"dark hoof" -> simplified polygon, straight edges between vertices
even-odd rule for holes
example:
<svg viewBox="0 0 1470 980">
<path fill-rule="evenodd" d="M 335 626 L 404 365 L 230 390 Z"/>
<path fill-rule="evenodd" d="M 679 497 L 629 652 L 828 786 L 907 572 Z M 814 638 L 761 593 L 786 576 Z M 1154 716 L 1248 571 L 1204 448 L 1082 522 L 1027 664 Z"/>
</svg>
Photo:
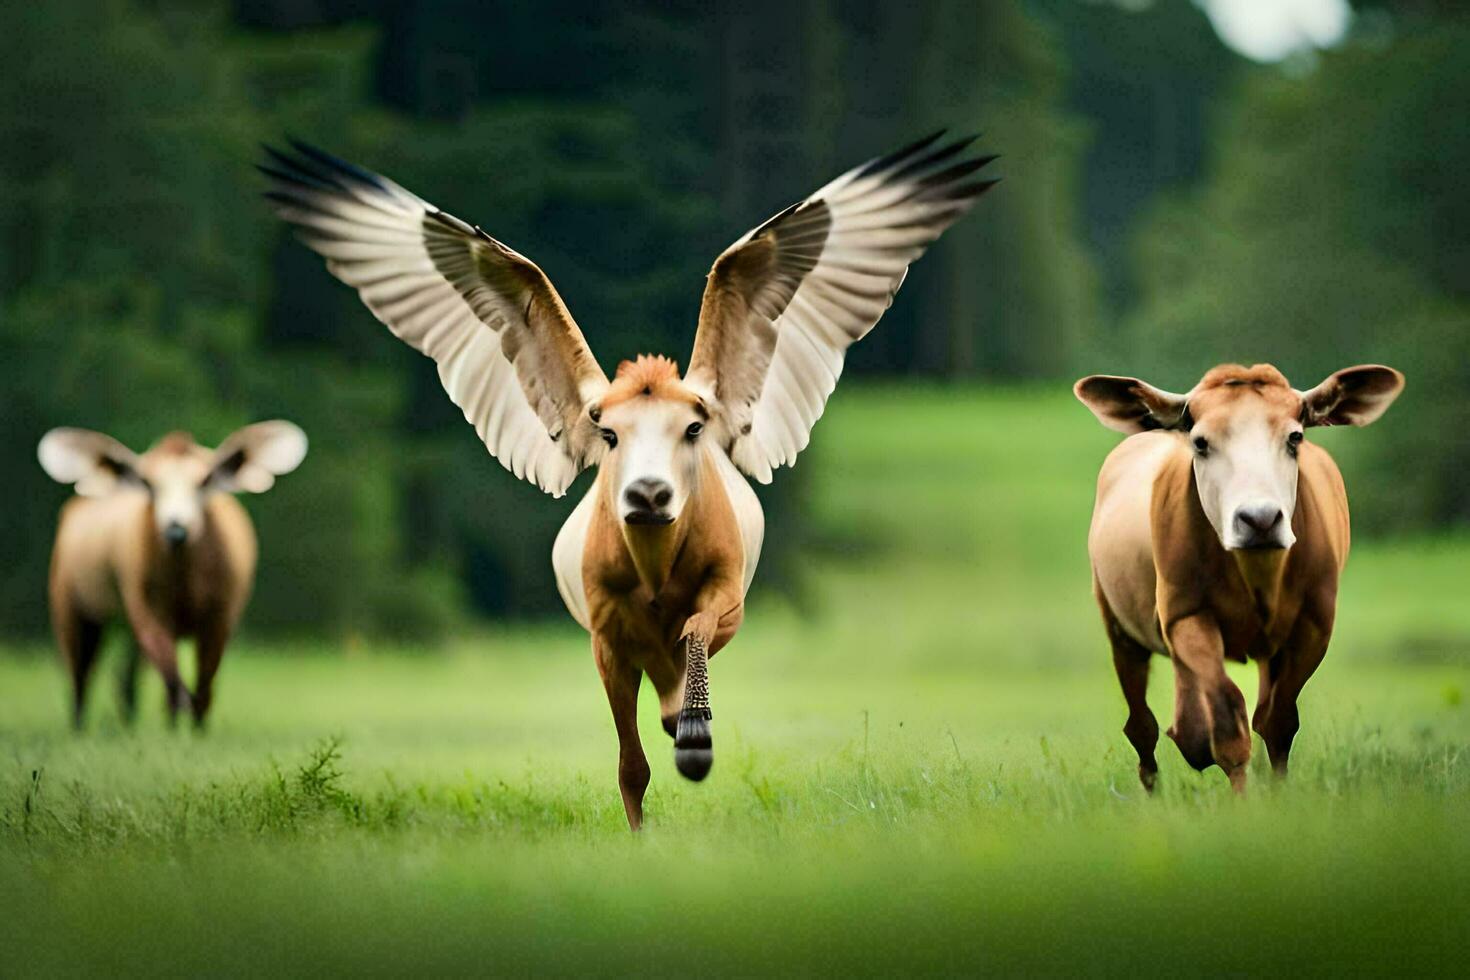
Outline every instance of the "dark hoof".
<svg viewBox="0 0 1470 980">
<path fill-rule="evenodd" d="M 675 734 L 675 761 L 677 769 L 684 777 L 697 782 L 703 780 L 709 773 L 713 760 L 709 713 L 705 710 L 685 710 L 680 711 Z"/>
<path fill-rule="evenodd" d="M 1179 732 L 1172 728 L 1166 733 L 1174 742 L 1187 763 L 1197 771 L 1203 771 L 1216 764 L 1207 732 Z"/>
<path fill-rule="evenodd" d="M 677 732 L 678 714 L 673 714 L 666 716 L 662 716 L 661 719 L 662 726 L 668 736 L 672 738 L 676 737 Z"/>
</svg>

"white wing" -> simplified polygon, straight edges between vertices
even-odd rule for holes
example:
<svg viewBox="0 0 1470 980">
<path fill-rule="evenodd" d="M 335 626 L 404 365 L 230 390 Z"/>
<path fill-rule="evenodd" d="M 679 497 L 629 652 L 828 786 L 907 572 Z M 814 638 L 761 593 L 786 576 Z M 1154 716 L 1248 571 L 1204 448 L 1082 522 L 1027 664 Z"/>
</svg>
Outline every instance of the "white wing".
<svg viewBox="0 0 1470 980">
<path fill-rule="evenodd" d="M 294 142 L 294 156 L 268 149 L 270 161 L 260 167 L 272 180 L 269 196 L 281 217 L 297 227 L 302 241 L 325 258 L 330 273 L 357 290 L 364 303 L 394 334 L 437 362 L 441 383 L 491 452 L 508 470 L 559 497 L 579 472 L 595 461 L 602 445 L 584 414 L 585 406 L 606 388 L 607 380 L 550 281 L 534 263 L 484 233 L 429 204 L 393 182 L 306 145 Z"/>
<path fill-rule="evenodd" d="M 735 463 L 751 477 L 769 484 L 774 468 L 795 462 L 841 373 L 846 349 L 872 329 L 891 302 L 911 263 L 996 182 L 971 176 L 995 156 L 967 157 L 963 154 L 975 137 L 937 146 L 941 133 L 851 170 L 742 237 L 716 260 L 709 274 L 686 382 L 717 403 L 723 417 L 722 437 Z"/>
</svg>

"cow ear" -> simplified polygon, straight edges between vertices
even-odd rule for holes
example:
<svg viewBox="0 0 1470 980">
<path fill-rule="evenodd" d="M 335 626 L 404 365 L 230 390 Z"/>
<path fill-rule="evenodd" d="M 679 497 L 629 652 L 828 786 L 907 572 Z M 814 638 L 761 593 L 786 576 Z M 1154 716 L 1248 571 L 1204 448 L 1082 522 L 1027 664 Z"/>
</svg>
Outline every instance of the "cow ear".
<svg viewBox="0 0 1470 980">
<path fill-rule="evenodd" d="M 1380 365 L 1361 365 L 1338 371 L 1310 390 L 1300 393 L 1303 400 L 1303 422 L 1304 426 L 1368 425 L 1375 421 L 1388 409 L 1404 388 L 1405 378 L 1398 370 Z"/>
<path fill-rule="evenodd" d="M 135 453 L 113 438 L 100 432 L 76 428 L 57 428 L 47 432 L 38 445 L 37 454 L 42 467 L 51 478 L 63 484 L 74 484 L 77 493 L 84 496 L 102 496 L 121 486 L 146 486 L 139 473 L 138 458 Z"/>
<path fill-rule="evenodd" d="M 291 472 L 298 467 L 307 452 L 307 437 L 298 426 L 283 420 L 274 420 L 246 426 L 226 438 L 216 450 L 210 473 L 205 482 L 206 487 L 227 492 L 261 493 L 271 489 L 277 476 Z"/>
<path fill-rule="evenodd" d="M 1100 375 L 1094 375 L 1079 380 L 1074 387 L 1075 396 L 1108 428 L 1128 434 L 1158 429 L 1177 429 L 1185 426 L 1187 396 L 1158 389 L 1136 378 Z"/>
</svg>

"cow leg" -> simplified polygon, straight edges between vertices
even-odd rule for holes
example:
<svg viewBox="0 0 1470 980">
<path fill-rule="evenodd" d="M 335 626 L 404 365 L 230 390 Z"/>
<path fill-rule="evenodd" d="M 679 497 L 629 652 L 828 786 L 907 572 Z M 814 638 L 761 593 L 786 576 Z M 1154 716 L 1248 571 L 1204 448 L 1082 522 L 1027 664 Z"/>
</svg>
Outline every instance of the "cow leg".
<svg viewBox="0 0 1470 980">
<path fill-rule="evenodd" d="M 670 738 L 675 738 L 679 716 L 683 700 L 683 664 L 674 657 L 664 659 L 655 659 L 646 665 L 646 672 L 658 695 L 661 725 Z M 682 649 L 682 643 L 677 646 Z"/>
<path fill-rule="evenodd" d="M 1210 723 L 1204 700 L 1193 675 L 1177 656 L 1170 654 L 1175 673 L 1174 720 L 1165 733 L 1174 742 L 1189 765 L 1197 770 L 1204 770 L 1215 763 L 1210 746 Z"/>
<path fill-rule="evenodd" d="M 1155 752 L 1159 731 L 1156 718 L 1149 707 L 1146 699 L 1151 653 L 1127 635 L 1116 621 L 1108 616 L 1108 634 L 1111 642 L 1114 665 L 1129 711 L 1123 732 L 1135 749 L 1139 759 L 1138 772 L 1140 780 L 1147 791 L 1153 792 L 1157 775 Z"/>
<path fill-rule="evenodd" d="M 682 637 L 679 644 L 683 651 L 684 670 L 683 703 L 679 712 L 675 736 L 675 764 L 680 774 L 692 781 L 701 781 L 709 774 L 713 760 L 707 665 L 708 649 L 706 634 L 696 630 Z"/>
<path fill-rule="evenodd" d="M 708 660 L 732 639 L 743 620 L 743 604 L 738 577 L 713 576 L 700 591 L 695 603 L 696 612 L 686 620 L 677 644 L 677 659 L 681 672 L 682 703 L 678 715 L 675 736 L 675 765 L 682 776 L 695 782 L 702 781 L 710 772 L 713 762 L 710 701 L 708 679 Z"/>
<path fill-rule="evenodd" d="M 136 718 L 138 678 L 138 668 L 143 655 L 135 638 L 130 638 L 125 655 L 125 659 L 118 677 L 120 714 L 125 725 L 131 726 Z"/>
<path fill-rule="evenodd" d="M 1212 622 L 1202 616 L 1192 616 L 1171 624 L 1168 637 L 1176 673 L 1176 714 L 1174 726 L 1168 732 L 1192 767 L 1201 770 L 1213 763 L 1225 771 L 1235 791 L 1244 793 L 1251 745 L 1243 695 L 1225 672 L 1223 640 Z"/>
<path fill-rule="evenodd" d="M 125 601 L 136 641 L 146 657 L 163 677 L 166 691 L 166 707 L 170 726 L 176 725 L 179 711 L 190 709 L 192 698 L 179 672 L 176 639 L 172 632 L 157 619 L 139 595 Z"/>
<path fill-rule="evenodd" d="M 78 731 L 82 730 L 86 696 L 102 639 L 102 624 L 71 613 L 66 613 L 57 617 L 55 625 L 57 640 L 68 668 L 72 685 L 72 727 Z"/>
<path fill-rule="evenodd" d="M 643 822 L 643 798 L 650 779 L 650 770 L 642 748 L 636 720 L 637 697 L 642 675 L 639 669 L 615 656 L 607 644 L 598 638 L 593 638 L 594 655 L 609 702 L 619 742 L 618 781 L 630 830 L 640 830 Z"/>
<path fill-rule="evenodd" d="M 230 636 L 230 628 L 222 622 L 207 622 L 200 630 L 196 641 L 198 664 L 197 675 L 192 705 L 194 726 L 198 730 L 203 730 L 212 700 L 213 683 Z"/>
<path fill-rule="evenodd" d="M 659 696 L 662 727 L 670 737 L 676 739 L 681 714 L 685 706 L 686 684 L 691 648 L 698 654 L 701 643 L 705 643 L 703 662 L 695 664 L 695 670 L 704 678 L 705 692 L 703 700 L 706 711 L 694 722 L 708 722 L 707 713 L 707 662 L 732 639 L 743 617 L 743 609 L 738 609 L 715 625 L 712 640 L 704 641 L 698 632 L 683 636 L 675 645 L 674 655 L 667 660 L 650 663 L 647 672 Z"/>
<path fill-rule="evenodd" d="M 1269 660 L 1261 663 L 1261 688 L 1253 720 L 1253 729 L 1263 738 L 1274 773 L 1280 778 L 1286 775 L 1291 747 L 1299 726 L 1297 700 L 1302 689 L 1325 657 L 1330 633 L 1311 623 L 1302 622 L 1293 632 L 1286 645 Z"/>
</svg>

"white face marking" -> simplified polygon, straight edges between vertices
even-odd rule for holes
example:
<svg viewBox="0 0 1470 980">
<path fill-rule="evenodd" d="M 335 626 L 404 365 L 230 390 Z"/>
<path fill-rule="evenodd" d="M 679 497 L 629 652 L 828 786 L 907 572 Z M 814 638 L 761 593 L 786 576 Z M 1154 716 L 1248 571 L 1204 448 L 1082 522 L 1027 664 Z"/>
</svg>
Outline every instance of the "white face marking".
<svg viewBox="0 0 1470 980">
<path fill-rule="evenodd" d="M 143 460 L 141 471 L 150 488 L 156 530 L 165 541 L 175 545 L 197 540 L 203 528 L 205 489 L 203 485 L 209 474 L 207 463 L 197 456 L 177 454 L 150 454 Z M 172 529 L 182 529 L 183 539 L 170 540 L 170 534 L 177 536 L 181 531 Z"/>
<path fill-rule="evenodd" d="M 615 435 L 616 443 L 602 464 L 611 470 L 614 501 L 620 519 L 629 524 L 669 524 L 678 517 L 695 489 L 700 475 L 700 436 L 689 438 L 689 427 L 704 420 L 692 404 L 649 396 L 635 396 L 608 409 L 599 420 L 600 428 Z"/>
<path fill-rule="evenodd" d="M 1222 424 L 1204 419 L 1188 434 L 1195 451 L 1193 465 L 1200 504 L 1224 547 L 1230 550 L 1246 548 L 1288 548 L 1296 541 L 1291 528 L 1297 492 L 1298 461 L 1288 441 L 1290 432 L 1302 430 L 1295 421 L 1284 429 L 1262 405 L 1243 404 L 1231 410 Z"/>
</svg>

